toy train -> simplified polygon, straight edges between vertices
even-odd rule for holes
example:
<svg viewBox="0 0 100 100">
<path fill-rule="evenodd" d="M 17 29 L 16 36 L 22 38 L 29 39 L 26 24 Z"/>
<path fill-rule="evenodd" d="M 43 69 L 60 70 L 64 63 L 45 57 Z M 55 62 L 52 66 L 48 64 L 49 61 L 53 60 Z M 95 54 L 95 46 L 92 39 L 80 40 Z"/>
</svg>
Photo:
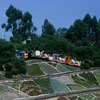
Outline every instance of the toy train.
<svg viewBox="0 0 100 100">
<path fill-rule="evenodd" d="M 38 50 L 35 51 L 31 51 L 27 53 L 25 51 L 19 52 L 17 49 L 16 52 L 15 57 L 17 57 L 19 59 L 29 59 L 36 58 L 41 59 L 48 58 L 50 61 L 57 62 L 65 64 L 70 64 L 68 65 L 76 66 L 80 67 L 81 63 L 81 61 L 76 61 L 78 60 L 74 57 L 69 57 L 62 54 L 53 54 L 52 56 L 49 54 L 44 54 L 44 50 L 41 51 L 41 52 Z"/>
</svg>

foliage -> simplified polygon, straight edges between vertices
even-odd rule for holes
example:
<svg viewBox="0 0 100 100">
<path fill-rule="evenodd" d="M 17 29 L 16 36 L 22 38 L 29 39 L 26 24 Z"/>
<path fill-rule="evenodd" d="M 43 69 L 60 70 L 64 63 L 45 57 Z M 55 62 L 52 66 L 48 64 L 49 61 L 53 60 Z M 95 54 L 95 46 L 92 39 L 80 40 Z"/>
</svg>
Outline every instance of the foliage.
<svg viewBox="0 0 100 100">
<path fill-rule="evenodd" d="M 82 63 L 80 67 L 82 69 L 89 69 L 90 67 L 88 63 Z"/>
<path fill-rule="evenodd" d="M 0 71 L 3 71 L 4 69 L 2 64 L 0 62 Z"/>
<path fill-rule="evenodd" d="M 2 63 L 2 64 L 10 62 L 12 57 L 13 57 L 14 53 L 13 43 L 5 41 L 4 39 L 0 39 L 0 63 Z"/>
<path fill-rule="evenodd" d="M 18 74 L 18 70 L 14 68 L 11 70 L 11 71 L 13 75 L 17 75 Z"/>
<path fill-rule="evenodd" d="M 94 65 L 92 66 L 96 67 L 100 67 L 100 60 L 95 60 L 94 63 Z"/>
<path fill-rule="evenodd" d="M 12 65 L 7 63 L 5 66 L 6 71 L 11 71 L 13 66 Z"/>
<path fill-rule="evenodd" d="M 7 78 L 11 78 L 12 77 L 12 73 L 10 71 L 6 71 L 5 74 L 6 79 Z"/>
<path fill-rule="evenodd" d="M 50 23 L 49 23 L 48 19 L 45 19 L 44 24 L 43 26 L 42 24 L 42 36 L 45 36 L 46 34 L 50 35 L 54 35 L 55 30 L 54 26 Z"/>
<path fill-rule="evenodd" d="M 35 26 L 33 26 L 32 17 L 32 16 L 28 11 L 23 14 L 21 10 L 17 9 L 12 5 L 10 5 L 8 9 L 6 11 L 6 16 L 8 17 L 7 22 L 7 26 L 4 22 L 1 26 L 3 29 L 4 27 L 6 31 L 9 31 L 9 29 L 12 33 L 13 35 L 14 36 L 9 39 L 13 42 L 19 42 L 19 43 L 26 39 L 30 36 L 31 36 L 32 32 L 37 30 Z"/>
</svg>

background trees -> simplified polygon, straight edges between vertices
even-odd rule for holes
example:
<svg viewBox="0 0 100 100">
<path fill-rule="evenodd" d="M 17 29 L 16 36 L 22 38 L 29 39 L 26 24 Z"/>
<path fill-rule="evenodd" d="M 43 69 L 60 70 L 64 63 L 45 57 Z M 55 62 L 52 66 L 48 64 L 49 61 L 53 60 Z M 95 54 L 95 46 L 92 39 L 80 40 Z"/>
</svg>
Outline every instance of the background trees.
<svg viewBox="0 0 100 100">
<path fill-rule="evenodd" d="M 26 40 L 30 35 L 31 37 L 32 32 L 35 31 L 35 33 L 37 29 L 34 25 L 33 27 L 32 16 L 28 11 L 23 14 L 21 10 L 14 8 L 13 4 L 12 6 L 11 4 L 8 9 L 6 11 L 6 16 L 8 17 L 7 22 L 7 26 L 6 23 L 4 23 L 0 26 L 3 28 L 5 28 L 6 31 L 9 31 L 9 29 L 12 33 L 13 37 L 11 37 L 11 41 L 14 42 L 21 42 L 22 40 Z"/>
<path fill-rule="evenodd" d="M 82 61 L 88 59 L 93 60 L 98 59 L 96 60 L 100 60 L 100 57 L 98 57 L 100 49 L 100 19 L 98 22 L 96 16 L 93 16 L 93 18 L 88 14 L 86 14 L 84 18 L 82 20 L 80 19 L 75 20 L 75 21 L 68 29 L 65 27 L 62 28 L 60 27 L 56 30 L 52 24 L 47 20 L 49 19 L 45 19 L 43 24 L 42 27 L 42 32 L 41 36 L 38 36 L 36 33 L 37 29 L 33 24 L 32 20 L 32 16 L 28 11 L 23 14 L 21 10 L 14 8 L 13 4 L 12 6 L 11 4 L 10 6 L 6 11 L 6 16 L 8 17 L 7 21 L 7 25 L 6 23 L 4 23 L 0 26 L 3 28 L 5 28 L 6 31 L 11 31 L 13 35 L 14 36 L 10 38 L 11 42 L 7 42 L 7 41 L 1 39 L 0 42 L 0 51 L 1 53 L 0 58 L 0 62 L 3 63 L 11 61 L 11 57 L 14 57 L 15 50 L 17 49 L 20 51 L 27 51 L 27 52 L 31 50 L 44 50 L 46 54 L 47 53 L 51 54 L 56 53 L 62 54 L 70 56 L 73 56 Z M 22 41 L 28 39 L 26 38 L 31 37 L 31 40 L 27 45 L 21 44 Z"/>
<path fill-rule="evenodd" d="M 53 25 L 47 20 L 49 19 L 45 19 L 44 24 L 42 26 L 42 36 L 46 35 L 46 34 L 50 35 L 54 35 L 55 31 L 55 29 Z"/>
</svg>

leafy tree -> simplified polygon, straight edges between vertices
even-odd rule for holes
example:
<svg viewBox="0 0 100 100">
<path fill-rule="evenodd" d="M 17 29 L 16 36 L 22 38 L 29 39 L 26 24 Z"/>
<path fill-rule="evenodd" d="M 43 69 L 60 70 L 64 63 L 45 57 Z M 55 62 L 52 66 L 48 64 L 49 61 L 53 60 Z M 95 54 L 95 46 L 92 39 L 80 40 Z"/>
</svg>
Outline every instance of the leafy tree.
<svg viewBox="0 0 100 100">
<path fill-rule="evenodd" d="M 74 26 L 72 24 L 69 28 L 68 30 L 67 28 L 66 37 L 69 41 L 71 41 L 72 37 L 74 34 Z"/>
<path fill-rule="evenodd" d="M 23 15 L 21 20 L 22 22 L 21 32 L 21 36 L 22 36 L 24 41 L 26 39 L 30 36 L 30 32 L 33 25 L 32 19 L 32 15 L 27 11 L 27 12 L 23 14 L 25 15 Z"/>
<path fill-rule="evenodd" d="M 83 21 L 79 19 L 80 20 L 76 20 L 74 23 L 74 35 L 75 35 L 80 39 L 83 37 L 87 37 L 88 28 L 87 24 L 83 22 Z"/>
<path fill-rule="evenodd" d="M 11 30 L 13 35 L 15 34 L 16 29 L 18 29 L 19 28 L 21 24 L 22 13 L 23 12 L 18 9 L 14 8 L 13 4 L 12 6 L 11 4 L 8 9 L 6 11 L 6 16 L 8 17 L 7 24 L 8 22 L 7 26 L 4 22 L 1 26 L 3 29 L 4 27 L 6 31 Z"/>
<path fill-rule="evenodd" d="M 28 11 L 23 14 L 22 15 L 22 11 L 18 9 L 14 8 L 13 4 L 12 6 L 11 4 L 8 9 L 6 11 L 6 16 L 8 17 L 7 22 L 7 26 L 6 23 L 4 23 L 0 26 L 3 28 L 5 28 L 6 31 L 9 31 L 9 29 L 12 33 L 13 35 L 14 36 L 9 39 L 13 42 L 21 42 L 21 41 L 26 39 L 30 36 L 31 36 L 32 33 L 37 31 L 37 29 L 34 25 L 33 27 L 32 16 Z"/>
<path fill-rule="evenodd" d="M 43 26 L 42 24 L 42 36 L 46 35 L 46 34 L 50 35 L 54 35 L 55 31 L 55 30 L 54 26 L 50 23 L 49 23 L 48 19 L 45 19 L 44 24 Z"/>
<path fill-rule="evenodd" d="M 62 28 L 58 28 L 54 35 L 58 37 L 59 36 L 66 36 L 67 28 L 64 28 L 60 29 Z"/>
</svg>

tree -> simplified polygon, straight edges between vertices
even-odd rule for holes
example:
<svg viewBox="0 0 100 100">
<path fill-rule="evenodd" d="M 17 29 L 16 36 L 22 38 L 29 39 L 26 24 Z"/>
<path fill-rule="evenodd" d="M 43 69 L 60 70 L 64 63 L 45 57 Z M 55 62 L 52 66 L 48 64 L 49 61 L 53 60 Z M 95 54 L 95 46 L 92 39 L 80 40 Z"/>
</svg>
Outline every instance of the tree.
<svg viewBox="0 0 100 100">
<path fill-rule="evenodd" d="M 66 36 L 67 28 L 61 28 L 63 29 L 59 28 L 58 28 L 54 35 L 57 36 Z"/>
<path fill-rule="evenodd" d="M 50 35 L 54 35 L 55 31 L 55 30 L 54 26 L 50 23 L 48 23 L 50 22 L 46 19 L 45 18 L 44 25 L 42 25 L 42 36 L 46 35 L 46 34 Z"/>
<path fill-rule="evenodd" d="M 74 23 L 74 34 L 80 39 L 83 37 L 87 37 L 88 29 L 88 25 L 81 20 L 79 19 L 80 20 L 76 20 Z"/>
<path fill-rule="evenodd" d="M 21 21 L 22 21 L 21 34 L 22 38 L 23 36 L 23 40 L 27 39 L 31 34 L 30 33 L 32 29 L 33 24 L 32 19 L 32 15 L 27 11 L 28 12 L 24 13 L 24 16 L 23 14 Z M 36 28 L 35 26 L 35 30 L 36 32 Z"/>
<path fill-rule="evenodd" d="M 5 41 L 4 39 L 0 39 L 0 63 L 3 63 L 1 64 L 5 63 L 10 62 L 12 57 L 14 56 L 14 52 L 15 52 L 13 45 L 13 43 Z"/>
<path fill-rule="evenodd" d="M 28 11 L 23 14 L 21 10 L 14 8 L 13 4 L 12 6 L 11 4 L 8 9 L 6 11 L 6 16 L 8 17 L 7 22 L 7 26 L 4 22 L 1 26 L 3 29 L 4 27 L 6 31 L 10 31 L 9 30 L 12 32 L 13 36 L 10 40 L 13 42 L 18 42 L 19 40 L 19 42 L 26 39 L 30 36 L 31 36 L 31 35 L 33 32 L 34 30 L 36 33 L 37 29 L 34 25 L 33 27 L 32 16 Z"/>
<path fill-rule="evenodd" d="M 22 13 L 23 12 L 18 9 L 14 8 L 13 4 L 12 6 L 11 4 L 10 6 L 6 11 L 6 16 L 8 17 L 7 24 L 8 22 L 7 26 L 4 22 L 1 26 L 3 29 L 4 27 L 6 31 L 7 31 L 11 30 L 13 35 L 15 34 L 16 29 L 18 29 L 19 28 L 21 24 Z"/>
</svg>

